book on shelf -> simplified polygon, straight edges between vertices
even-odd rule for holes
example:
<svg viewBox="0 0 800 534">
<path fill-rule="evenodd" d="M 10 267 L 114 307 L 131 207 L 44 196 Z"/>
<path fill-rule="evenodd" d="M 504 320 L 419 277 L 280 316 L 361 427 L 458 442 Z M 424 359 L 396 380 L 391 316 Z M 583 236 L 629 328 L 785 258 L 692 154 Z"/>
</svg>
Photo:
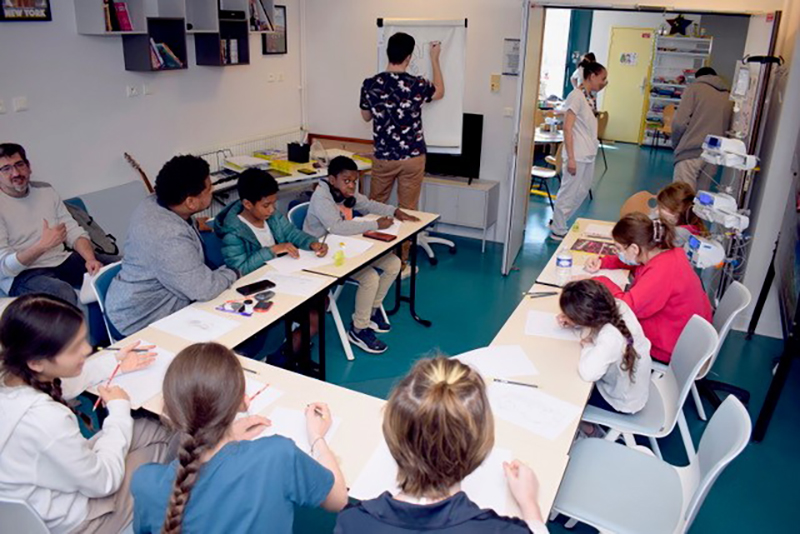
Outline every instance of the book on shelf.
<svg viewBox="0 0 800 534">
<path fill-rule="evenodd" d="M 107 31 L 120 31 L 120 26 L 118 16 L 114 0 L 104 0 L 104 9 L 107 9 L 106 16 L 107 14 Z"/>
<path fill-rule="evenodd" d="M 104 13 L 105 27 L 105 32 L 112 32 L 112 25 L 110 15 L 110 7 L 107 0 L 105 0 L 103 4 Z"/>
<path fill-rule="evenodd" d="M 174 69 L 183 68 L 184 64 L 178 57 L 170 48 L 167 44 L 163 43 L 156 43 L 157 49 L 160 55 L 163 60 L 164 64 L 162 68 Z"/>
<path fill-rule="evenodd" d="M 115 8 L 120 32 L 121 31 L 133 31 L 133 27 L 128 10 L 127 4 L 124 2 L 118 2 L 113 3 Z"/>
<path fill-rule="evenodd" d="M 151 64 L 152 68 L 157 69 L 162 69 L 165 63 L 163 58 L 158 47 L 153 38 L 150 38 L 150 50 Z"/>
</svg>

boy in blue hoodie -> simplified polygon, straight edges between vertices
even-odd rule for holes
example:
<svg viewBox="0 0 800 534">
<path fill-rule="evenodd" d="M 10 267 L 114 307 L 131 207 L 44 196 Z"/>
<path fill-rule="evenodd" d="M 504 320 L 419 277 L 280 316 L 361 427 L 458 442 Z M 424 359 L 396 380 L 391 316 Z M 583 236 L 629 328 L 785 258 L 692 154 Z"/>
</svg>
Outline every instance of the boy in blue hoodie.
<svg viewBox="0 0 800 534">
<path fill-rule="evenodd" d="M 279 187 L 275 180 L 267 171 L 252 168 L 241 173 L 237 186 L 240 199 L 227 206 L 215 219 L 215 232 L 222 241 L 222 255 L 227 266 L 238 271 L 244 276 L 265 265 L 265 262 L 285 253 L 295 258 L 299 257 L 299 249 L 314 251 L 319 256 L 325 256 L 329 250 L 326 244 L 318 242 L 316 238 L 298 229 L 280 212 L 276 210 L 277 195 Z M 316 334 L 319 317 L 316 311 L 311 311 L 310 318 L 312 336 Z M 296 354 L 302 343 L 299 329 L 294 331 L 292 343 Z"/>
</svg>

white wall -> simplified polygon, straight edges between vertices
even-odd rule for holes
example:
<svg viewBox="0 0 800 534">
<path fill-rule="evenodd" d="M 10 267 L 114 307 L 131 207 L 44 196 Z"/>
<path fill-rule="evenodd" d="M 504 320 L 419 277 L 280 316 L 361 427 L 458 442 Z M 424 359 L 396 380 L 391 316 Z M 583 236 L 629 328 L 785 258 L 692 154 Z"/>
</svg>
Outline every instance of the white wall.
<svg viewBox="0 0 800 534">
<path fill-rule="evenodd" d="M 572 9 L 552 9 L 546 11 L 545 28 L 544 32 L 540 84 L 540 98 L 546 98 L 552 95 L 564 97 L 564 85 L 566 73 L 565 66 L 566 60 Z"/>
<path fill-rule="evenodd" d="M 77 35 L 73 0 L 52 0 L 53 22 L 0 23 L 0 99 L 4 100 L 8 113 L 0 116 L 0 140 L 20 142 L 28 149 L 36 178 L 51 182 L 66 197 L 105 189 L 138 179 L 122 158 L 123 150 L 132 153 L 153 178 L 164 162 L 175 153 L 300 126 L 299 0 L 285 0 L 288 10 L 288 55 L 262 56 L 259 36 L 251 36 L 251 62 L 250 66 L 202 67 L 195 66 L 193 37 L 188 36 L 189 68 L 184 71 L 152 73 L 125 72 L 121 38 Z M 126 85 L 137 85 L 141 91 L 143 84 L 150 84 L 154 95 L 126 98 Z M 10 109 L 13 97 L 28 97 L 30 110 L 14 114 Z M 284 74 L 284 82 L 268 83 L 267 77 L 270 72 Z"/>
<path fill-rule="evenodd" d="M 675 14 L 644 13 L 612 11 L 595 11 L 593 17 L 589 51 L 594 53 L 598 62 L 604 65 L 609 65 L 608 55 L 613 27 L 628 28 L 638 28 L 656 30 L 669 19 L 675 18 Z M 597 101 L 598 109 L 602 109 L 602 105 L 605 92 L 599 92 Z M 700 15 L 688 15 L 684 17 L 694 22 L 700 23 L 701 19 Z"/>
<path fill-rule="evenodd" d="M 376 18 L 436 18 L 453 19 L 468 18 L 464 111 L 484 115 L 481 178 L 501 182 L 499 221 L 490 239 L 501 240 L 505 224 L 503 214 L 507 212 L 509 163 L 512 151 L 514 126 L 511 118 L 503 116 L 504 107 L 514 107 L 518 77 L 502 76 L 500 93 L 490 92 L 490 74 L 501 73 L 503 38 L 518 38 L 520 34 L 522 2 L 517 0 L 408 0 L 403 2 L 384 0 L 307 0 L 307 36 L 308 118 L 310 131 L 325 134 L 371 139 L 371 126 L 361 119 L 358 106 L 360 87 L 363 79 L 374 74 L 377 66 Z M 477 236 L 478 232 L 465 230 L 458 233 Z"/>
</svg>

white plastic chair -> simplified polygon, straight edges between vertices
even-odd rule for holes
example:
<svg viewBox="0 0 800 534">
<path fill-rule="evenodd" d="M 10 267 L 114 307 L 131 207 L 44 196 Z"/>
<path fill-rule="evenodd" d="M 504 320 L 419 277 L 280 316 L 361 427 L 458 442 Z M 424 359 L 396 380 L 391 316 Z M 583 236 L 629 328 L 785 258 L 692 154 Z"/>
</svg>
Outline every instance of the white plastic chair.
<svg viewBox="0 0 800 534">
<path fill-rule="evenodd" d="M 355 359 L 350 341 L 347 334 L 347 330 L 345 326 L 338 308 L 337 300 L 344 286 L 338 285 L 329 292 L 329 303 L 328 310 L 331 314 L 339 336 L 347 360 L 351 361 Z M 302 229 L 310 202 L 304 202 L 296 205 L 289 210 L 288 215 L 289 220 L 298 228 Z M 386 322 L 389 323 L 388 315 L 381 304 L 380 310 Z M 356 281 L 348 278 L 344 283 L 355 285 L 359 285 Z"/>
<path fill-rule="evenodd" d="M 717 347 L 709 363 L 701 369 L 697 381 L 704 380 L 713 367 L 734 321 L 741 312 L 748 307 L 751 301 L 751 292 L 740 282 L 734 281 L 726 290 L 713 316 L 712 324 L 717 331 L 719 339 Z M 696 381 L 692 386 L 691 391 L 700 420 L 706 421 L 707 419 Z M 731 392 L 738 389 L 714 381 L 706 380 L 705 388 L 714 389 L 722 389 Z"/>
<path fill-rule="evenodd" d="M 555 515 L 562 513 L 575 520 L 588 524 L 604 532 L 613 532 L 617 534 L 682 534 L 688 531 L 712 486 L 722 472 L 743 450 L 750 439 L 751 423 L 747 410 L 737 398 L 729 396 L 712 417 L 701 439 L 698 452 L 690 457 L 688 466 L 675 467 L 649 455 L 601 439 L 584 439 L 575 444 L 570 454 L 570 460 L 554 504 Z"/>
<path fill-rule="evenodd" d="M 584 421 L 601 425 L 610 428 L 605 439 L 614 442 L 622 435 L 629 448 L 636 445 L 634 434 L 648 437 L 654 453 L 661 459 L 661 453 L 656 439 L 670 435 L 677 422 L 684 444 L 688 458 L 692 458 L 695 452 L 690 432 L 682 409 L 691 388 L 700 371 L 713 355 L 717 345 L 718 336 L 716 331 L 710 323 L 699 316 L 694 315 L 684 328 L 673 352 L 671 363 L 662 377 L 651 380 L 648 401 L 644 408 L 636 414 L 623 414 L 605 410 L 592 406 L 587 406 L 582 417 Z"/>
<path fill-rule="evenodd" d="M 33 534 L 49 534 L 49 530 L 44 522 L 29 504 L 25 501 L 21 500 L 0 498 L 0 530 L 3 532 Z"/>
</svg>

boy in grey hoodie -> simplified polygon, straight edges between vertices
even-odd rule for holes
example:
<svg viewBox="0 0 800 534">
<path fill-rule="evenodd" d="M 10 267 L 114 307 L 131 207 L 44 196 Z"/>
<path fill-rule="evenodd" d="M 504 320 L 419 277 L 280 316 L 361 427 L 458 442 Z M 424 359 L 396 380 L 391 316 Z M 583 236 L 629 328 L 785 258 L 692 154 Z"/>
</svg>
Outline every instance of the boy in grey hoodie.
<svg viewBox="0 0 800 534">
<path fill-rule="evenodd" d="M 159 172 L 155 187 L 156 193 L 144 199 L 133 215 L 125 245 L 125 252 L 121 270 L 111 283 L 106 299 L 106 312 L 111 323 L 124 335 L 130 335 L 196 301 L 207 301 L 215 298 L 237 280 L 239 273 L 226 267 L 213 270 L 206 265 L 202 242 L 192 215 L 208 208 L 213 197 L 208 164 L 198 157 L 186 155 L 173 157 Z"/>
<path fill-rule="evenodd" d="M 348 157 L 338 156 L 331 161 L 328 168 L 329 178 L 318 185 L 312 196 L 303 229 L 307 233 L 316 237 L 322 237 L 327 233 L 343 235 L 355 235 L 388 228 L 393 224 L 392 216 L 401 221 L 417 221 L 418 219 L 393 206 L 370 200 L 357 191 L 358 171 L 355 162 Z M 384 333 L 390 331 L 390 325 L 384 320 L 379 308 L 401 269 L 401 260 L 391 252 L 376 260 L 350 277 L 359 282 L 352 325 L 348 333 L 350 342 L 365 351 L 374 354 L 385 352 L 388 346 L 375 336 L 375 332 Z M 373 213 L 381 216 L 378 220 L 362 221 L 353 220 L 354 210 L 364 215 Z"/>
<path fill-rule="evenodd" d="M 707 135 L 725 136 L 730 124 L 732 113 L 732 104 L 726 84 L 711 67 L 703 67 L 696 72 L 696 81 L 687 88 L 683 95 L 672 125 L 672 144 L 674 151 L 674 170 L 673 181 L 680 181 L 688 183 L 697 191 L 700 178 L 700 189 L 707 188 L 716 172 L 716 166 L 705 162 L 701 157 L 703 143 Z"/>
</svg>

